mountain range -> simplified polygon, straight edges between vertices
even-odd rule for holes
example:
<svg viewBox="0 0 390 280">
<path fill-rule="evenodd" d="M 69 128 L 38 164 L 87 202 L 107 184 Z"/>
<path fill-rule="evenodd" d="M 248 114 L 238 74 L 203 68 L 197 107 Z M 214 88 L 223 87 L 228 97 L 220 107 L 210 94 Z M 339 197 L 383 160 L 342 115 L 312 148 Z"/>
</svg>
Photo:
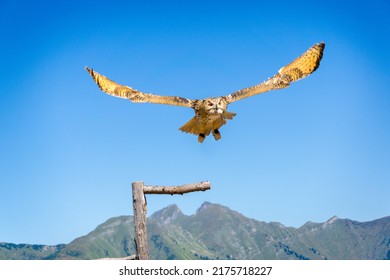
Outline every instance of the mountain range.
<svg viewBox="0 0 390 280">
<path fill-rule="evenodd" d="M 390 259 L 390 216 L 367 222 L 360 222 L 334 217 L 323 223 L 308 222 L 298 228 L 288 227 L 276 222 L 263 222 L 248 218 L 239 213 L 221 205 L 205 202 L 193 215 L 187 216 L 175 205 L 169 206 L 151 215 L 147 220 L 148 242 L 150 259 L 253 259 L 336 260 L 351 259 L 368 260 L 375 259 L 379 260 Z M 124 257 L 135 254 L 134 231 L 134 223 L 133 216 L 119 216 L 108 220 L 86 235 L 78 238 L 67 244 L 61 244 L 53 246 L 45 245 L 17 244 L 0 242 L 0 259 L 16 259 L 20 260 L 39 259 L 90 259 Z"/>
</svg>

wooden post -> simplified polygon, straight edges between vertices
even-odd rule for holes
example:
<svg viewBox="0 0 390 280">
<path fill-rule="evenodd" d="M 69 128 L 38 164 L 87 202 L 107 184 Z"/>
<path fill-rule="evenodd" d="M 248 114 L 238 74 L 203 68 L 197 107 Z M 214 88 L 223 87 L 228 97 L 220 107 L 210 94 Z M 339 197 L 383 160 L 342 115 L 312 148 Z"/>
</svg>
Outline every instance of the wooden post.
<svg viewBox="0 0 390 280">
<path fill-rule="evenodd" d="M 147 240 L 146 217 L 146 200 L 143 189 L 145 184 L 142 182 L 132 182 L 133 202 L 134 219 L 135 227 L 135 240 L 137 252 L 136 258 L 140 260 L 145 260 L 149 259 L 148 246 Z"/>
</svg>

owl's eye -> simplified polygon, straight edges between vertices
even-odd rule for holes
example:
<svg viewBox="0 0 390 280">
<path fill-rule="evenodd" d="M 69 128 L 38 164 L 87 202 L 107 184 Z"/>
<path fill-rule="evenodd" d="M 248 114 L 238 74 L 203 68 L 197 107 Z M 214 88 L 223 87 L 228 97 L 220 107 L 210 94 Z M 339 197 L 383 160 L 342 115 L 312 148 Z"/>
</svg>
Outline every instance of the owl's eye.
<svg viewBox="0 0 390 280">
<path fill-rule="evenodd" d="M 213 106 L 213 103 L 210 102 L 209 101 L 208 106 Z"/>
</svg>

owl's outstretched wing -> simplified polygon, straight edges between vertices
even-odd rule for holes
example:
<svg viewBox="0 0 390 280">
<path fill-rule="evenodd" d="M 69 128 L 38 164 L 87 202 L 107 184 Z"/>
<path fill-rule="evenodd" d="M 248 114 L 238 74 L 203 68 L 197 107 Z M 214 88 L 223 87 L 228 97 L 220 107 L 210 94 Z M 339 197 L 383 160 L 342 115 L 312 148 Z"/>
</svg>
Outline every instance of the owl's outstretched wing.
<svg viewBox="0 0 390 280">
<path fill-rule="evenodd" d="M 325 43 L 321 42 L 321 43 L 316 44 L 310 48 L 303 54 L 292 62 L 286 66 L 281 68 L 276 75 L 261 83 L 257 85 L 250 87 L 242 89 L 226 96 L 225 97 L 228 103 L 230 103 L 258 94 L 266 92 L 271 90 L 280 89 L 288 87 L 290 83 L 306 77 L 316 70 L 319 67 L 325 46 Z"/>
<path fill-rule="evenodd" d="M 164 104 L 177 106 L 192 107 L 194 103 L 194 101 L 190 99 L 180 97 L 172 96 L 166 96 L 156 95 L 148 93 L 144 93 L 127 86 L 123 86 L 112 81 L 106 77 L 96 72 L 88 67 L 85 68 L 95 81 L 101 90 L 113 96 L 121 98 L 125 98 L 137 103 L 142 103 L 146 102 L 151 103 Z"/>
</svg>

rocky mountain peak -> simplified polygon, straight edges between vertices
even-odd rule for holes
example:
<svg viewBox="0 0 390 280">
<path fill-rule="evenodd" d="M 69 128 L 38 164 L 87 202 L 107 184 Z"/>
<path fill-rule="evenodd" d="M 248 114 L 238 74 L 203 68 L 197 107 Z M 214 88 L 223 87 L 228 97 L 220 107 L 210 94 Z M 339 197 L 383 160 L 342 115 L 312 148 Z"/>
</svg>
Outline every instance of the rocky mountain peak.
<svg viewBox="0 0 390 280">
<path fill-rule="evenodd" d="M 211 206 L 212 206 L 212 203 L 206 201 L 196 210 L 196 214 L 197 213 L 201 212 L 207 209 Z"/>
<path fill-rule="evenodd" d="M 173 204 L 172 204 L 152 214 L 150 218 L 163 224 L 169 224 L 173 222 L 180 217 L 185 216 L 182 212 L 178 207 L 177 205 Z"/>
</svg>

